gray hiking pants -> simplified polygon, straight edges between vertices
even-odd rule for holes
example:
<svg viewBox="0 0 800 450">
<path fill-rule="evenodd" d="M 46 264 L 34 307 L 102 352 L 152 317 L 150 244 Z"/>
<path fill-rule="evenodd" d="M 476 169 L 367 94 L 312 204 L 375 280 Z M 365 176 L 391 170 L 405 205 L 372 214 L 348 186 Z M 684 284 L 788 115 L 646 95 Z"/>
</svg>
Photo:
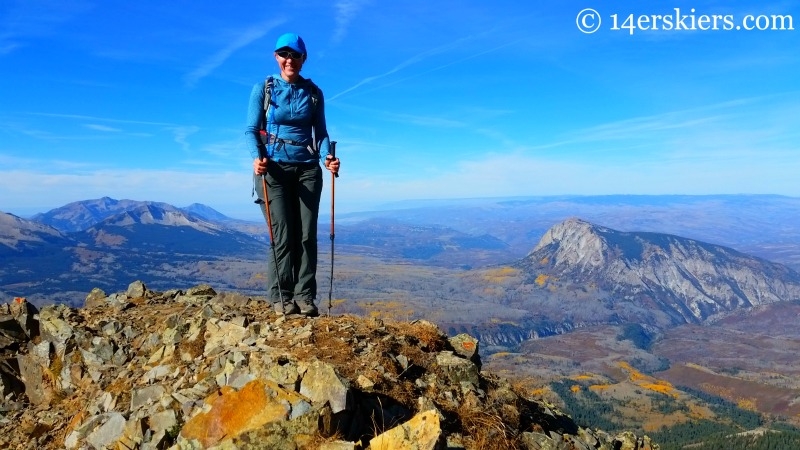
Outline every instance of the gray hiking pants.
<svg viewBox="0 0 800 450">
<path fill-rule="evenodd" d="M 318 253 L 317 242 L 317 227 L 320 201 L 323 184 L 322 169 L 318 163 L 296 164 L 279 163 L 270 161 L 266 177 L 275 249 L 277 256 L 277 272 L 275 267 L 273 254 L 269 254 L 267 274 L 268 284 L 268 295 L 272 303 L 278 303 L 280 299 L 278 285 L 278 279 L 284 302 L 312 302 L 316 297 L 317 291 L 316 274 Z M 264 201 L 262 177 L 255 175 L 255 188 L 259 204 L 266 221 L 267 213 Z"/>
</svg>

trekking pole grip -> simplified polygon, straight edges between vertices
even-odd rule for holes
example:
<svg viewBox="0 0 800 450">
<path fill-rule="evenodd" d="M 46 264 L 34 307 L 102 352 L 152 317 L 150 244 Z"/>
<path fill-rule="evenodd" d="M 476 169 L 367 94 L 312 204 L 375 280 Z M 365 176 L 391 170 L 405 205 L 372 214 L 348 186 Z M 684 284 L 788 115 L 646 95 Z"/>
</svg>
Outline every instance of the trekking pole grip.
<svg viewBox="0 0 800 450">
<path fill-rule="evenodd" d="M 336 158 L 336 147 L 337 141 L 331 141 L 330 144 L 330 154 L 334 161 Z M 339 176 L 338 172 L 333 174 L 337 179 Z"/>
</svg>

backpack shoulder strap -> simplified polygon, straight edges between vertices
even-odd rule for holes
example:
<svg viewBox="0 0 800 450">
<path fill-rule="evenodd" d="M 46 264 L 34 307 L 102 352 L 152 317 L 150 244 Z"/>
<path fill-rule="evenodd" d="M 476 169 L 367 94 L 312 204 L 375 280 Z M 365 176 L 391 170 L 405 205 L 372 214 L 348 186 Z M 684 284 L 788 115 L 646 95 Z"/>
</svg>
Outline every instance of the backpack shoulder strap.
<svg viewBox="0 0 800 450">
<path fill-rule="evenodd" d="M 264 83 L 264 96 L 263 111 L 266 116 L 271 103 L 271 97 L 273 82 L 273 77 L 269 75 L 266 79 Z"/>
<path fill-rule="evenodd" d="M 269 144 L 269 140 L 267 137 L 267 130 L 269 126 L 269 119 L 268 115 L 271 104 L 271 96 L 273 84 L 273 77 L 270 76 L 265 79 L 264 86 L 264 100 L 262 105 L 263 121 L 259 134 L 261 144 L 265 146 Z"/>
<path fill-rule="evenodd" d="M 307 81 L 309 86 L 312 103 L 312 109 L 313 113 L 316 113 L 321 99 L 321 92 L 318 86 L 309 78 L 305 80 Z"/>
</svg>

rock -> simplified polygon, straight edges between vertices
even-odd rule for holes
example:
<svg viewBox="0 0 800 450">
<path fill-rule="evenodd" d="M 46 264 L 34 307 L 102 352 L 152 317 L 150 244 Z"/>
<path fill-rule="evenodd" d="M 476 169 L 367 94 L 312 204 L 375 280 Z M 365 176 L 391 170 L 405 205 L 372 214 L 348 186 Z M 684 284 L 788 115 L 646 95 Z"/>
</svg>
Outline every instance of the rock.
<svg viewBox="0 0 800 450">
<path fill-rule="evenodd" d="M 595 447 L 591 447 L 584 441 L 580 437 L 571 435 L 562 435 L 559 444 L 561 447 L 565 447 L 574 450 L 595 450 Z"/>
<path fill-rule="evenodd" d="M 356 450 L 356 443 L 352 442 L 338 440 L 336 441 L 327 442 L 320 444 L 317 450 Z"/>
<path fill-rule="evenodd" d="M 91 340 L 92 346 L 92 352 L 100 358 L 104 363 L 108 363 L 114 355 L 115 351 L 113 343 L 107 339 L 100 337 L 96 337 Z"/>
<path fill-rule="evenodd" d="M 637 437 L 633 432 L 625 431 L 615 436 L 613 442 L 614 449 L 625 450 L 652 450 L 659 447 L 652 445 L 649 437 L 645 436 L 641 438 Z"/>
<path fill-rule="evenodd" d="M 169 431 L 175 427 L 178 423 L 175 411 L 171 410 L 168 410 L 157 413 L 150 416 L 147 421 L 150 429 L 156 432 L 164 432 Z"/>
<path fill-rule="evenodd" d="M 28 340 L 25 332 L 23 328 L 15 318 L 10 314 L 6 314 L 4 315 L 0 315 L 0 350 L 8 348 L 19 349 L 22 343 Z"/>
<path fill-rule="evenodd" d="M 600 445 L 600 441 L 599 441 L 592 431 L 581 427 L 578 431 L 578 435 L 582 440 L 584 442 L 591 448 L 596 448 Z"/>
<path fill-rule="evenodd" d="M 132 282 L 125 293 L 126 296 L 132 299 L 140 298 L 144 297 L 148 291 L 145 285 L 142 281 L 136 281 Z"/>
<path fill-rule="evenodd" d="M 110 320 L 112 321 L 107 322 L 102 326 L 102 330 L 103 334 L 110 337 L 114 337 L 124 329 L 123 324 L 114 320 Z"/>
<path fill-rule="evenodd" d="M 314 403 L 323 403 L 328 402 L 334 414 L 349 408 L 348 402 L 350 395 L 349 386 L 339 378 L 333 367 L 328 364 L 318 361 L 314 361 L 308 368 L 302 379 L 300 387 L 300 393 L 310 399 Z"/>
<path fill-rule="evenodd" d="M 72 449 L 77 447 L 84 438 L 100 424 L 104 417 L 100 415 L 93 415 L 84 422 L 80 423 L 84 417 L 84 413 L 79 413 L 70 423 L 70 428 L 74 428 L 67 435 L 64 442 L 64 447 L 68 449 Z M 77 424 L 80 424 L 74 427 L 72 426 Z"/>
<path fill-rule="evenodd" d="M 210 285 L 202 284 L 191 288 L 186 291 L 186 296 L 197 297 L 202 297 L 206 296 L 209 297 L 213 297 L 217 295 L 217 293 Z"/>
<path fill-rule="evenodd" d="M 224 305 L 229 307 L 240 308 L 245 306 L 252 300 L 248 297 L 238 293 L 221 293 L 216 296 L 215 300 Z"/>
<path fill-rule="evenodd" d="M 367 377 L 362 374 L 361 374 L 357 377 L 356 381 L 356 385 L 361 389 L 367 391 L 371 390 L 375 385 L 375 383 L 373 382 Z"/>
<path fill-rule="evenodd" d="M 102 424 L 87 435 L 86 442 L 97 449 L 107 448 L 121 437 L 125 429 L 126 419 L 119 413 L 113 412 L 105 414 L 104 420 Z"/>
<path fill-rule="evenodd" d="M 6 357 L 0 357 L 0 407 L 3 407 L 5 397 L 13 394 L 14 395 L 19 395 L 25 392 L 25 386 L 20 377 L 20 373 L 18 361 L 16 358 Z"/>
<path fill-rule="evenodd" d="M 321 411 L 316 410 L 291 420 L 271 422 L 258 429 L 246 432 L 231 439 L 230 445 L 220 447 L 234 449 L 262 450 L 285 449 L 310 449 L 313 437 L 318 434 L 321 417 Z"/>
<path fill-rule="evenodd" d="M 95 287 L 86 297 L 84 301 L 84 308 L 92 308 L 108 304 L 106 300 L 107 296 L 105 292 L 101 289 Z"/>
<path fill-rule="evenodd" d="M 480 375 L 478 367 L 472 362 L 466 359 L 454 355 L 450 352 L 440 352 L 436 357 L 436 364 L 441 374 L 449 384 L 459 385 L 463 382 L 467 382 L 471 383 L 475 386 L 479 386 Z"/>
<path fill-rule="evenodd" d="M 193 417 L 185 424 L 180 434 L 183 439 L 190 441 L 196 440 L 206 447 L 219 444 L 223 439 L 237 436 L 249 431 L 255 430 L 271 422 L 287 420 L 294 409 L 306 409 L 307 402 L 297 393 L 285 390 L 275 383 L 262 380 L 254 380 L 238 391 L 225 386 L 216 394 L 204 401 L 209 410 Z"/>
<path fill-rule="evenodd" d="M 9 305 L 9 309 L 10 313 L 18 323 L 29 340 L 35 339 L 40 333 L 38 320 L 35 318 L 39 311 L 36 307 L 24 298 L 16 297 L 13 302 Z"/>
<path fill-rule="evenodd" d="M 555 441 L 546 435 L 536 432 L 523 432 L 521 435 L 521 442 L 527 450 L 556 450 L 558 446 Z"/>
<path fill-rule="evenodd" d="M 49 360 L 43 360 L 34 354 L 24 354 L 17 357 L 18 364 L 20 369 L 21 379 L 25 386 L 25 394 L 30 402 L 35 405 L 49 405 L 54 395 L 53 383 L 45 382 L 45 372 L 49 370 Z"/>
<path fill-rule="evenodd" d="M 123 310 L 127 308 L 130 304 L 130 298 L 124 293 L 117 293 L 109 295 L 106 299 L 106 302 L 113 307 L 118 310 Z"/>
<path fill-rule="evenodd" d="M 174 369 L 172 365 L 159 365 L 152 368 L 145 373 L 143 377 L 146 382 L 150 383 L 161 380 L 171 375 Z"/>
<path fill-rule="evenodd" d="M 261 368 L 261 374 L 268 379 L 274 381 L 284 387 L 293 389 L 295 385 L 297 385 L 301 378 L 297 362 L 286 357 L 278 357 L 275 361 L 271 358 L 265 361 L 266 367 Z"/>
<path fill-rule="evenodd" d="M 67 318 L 68 308 L 64 306 L 49 306 L 42 309 L 39 314 L 39 324 L 42 340 L 48 341 L 53 343 L 58 354 L 64 354 L 66 349 L 66 343 L 68 339 L 74 335 L 74 330 Z"/>
<path fill-rule="evenodd" d="M 212 320 L 207 323 L 204 337 L 205 339 L 205 346 L 203 352 L 204 355 L 208 355 L 219 347 L 232 347 L 242 342 L 247 335 L 247 328 L 225 321 L 218 321 Z"/>
<path fill-rule="evenodd" d="M 481 365 L 481 361 L 479 353 L 479 341 L 475 338 L 465 333 L 461 333 L 449 339 L 450 343 L 454 349 L 455 353 L 469 360 L 475 364 L 480 372 Z"/>
<path fill-rule="evenodd" d="M 370 449 L 416 450 L 433 450 L 441 434 L 440 422 L 438 414 L 434 411 L 426 411 L 416 415 L 409 421 L 401 425 L 381 434 L 370 440 Z"/>
<path fill-rule="evenodd" d="M 154 403 L 165 395 L 166 391 L 164 387 L 160 385 L 151 385 L 133 391 L 131 398 L 130 410 L 135 411 L 141 408 Z"/>
</svg>

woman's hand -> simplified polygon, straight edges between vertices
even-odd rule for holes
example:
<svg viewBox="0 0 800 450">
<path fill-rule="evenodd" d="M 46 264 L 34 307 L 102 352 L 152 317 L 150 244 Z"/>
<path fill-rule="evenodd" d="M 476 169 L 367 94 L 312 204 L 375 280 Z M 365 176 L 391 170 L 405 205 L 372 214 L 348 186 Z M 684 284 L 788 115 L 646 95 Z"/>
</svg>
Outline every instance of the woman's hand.
<svg viewBox="0 0 800 450">
<path fill-rule="evenodd" d="M 324 162 L 325 167 L 334 174 L 338 174 L 340 166 L 340 162 L 339 158 L 335 158 L 331 155 L 327 155 Z"/>
<path fill-rule="evenodd" d="M 262 175 L 267 173 L 268 158 L 258 159 L 257 157 L 253 162 L 254 173 L 258 175 Z"/>
</svg>

